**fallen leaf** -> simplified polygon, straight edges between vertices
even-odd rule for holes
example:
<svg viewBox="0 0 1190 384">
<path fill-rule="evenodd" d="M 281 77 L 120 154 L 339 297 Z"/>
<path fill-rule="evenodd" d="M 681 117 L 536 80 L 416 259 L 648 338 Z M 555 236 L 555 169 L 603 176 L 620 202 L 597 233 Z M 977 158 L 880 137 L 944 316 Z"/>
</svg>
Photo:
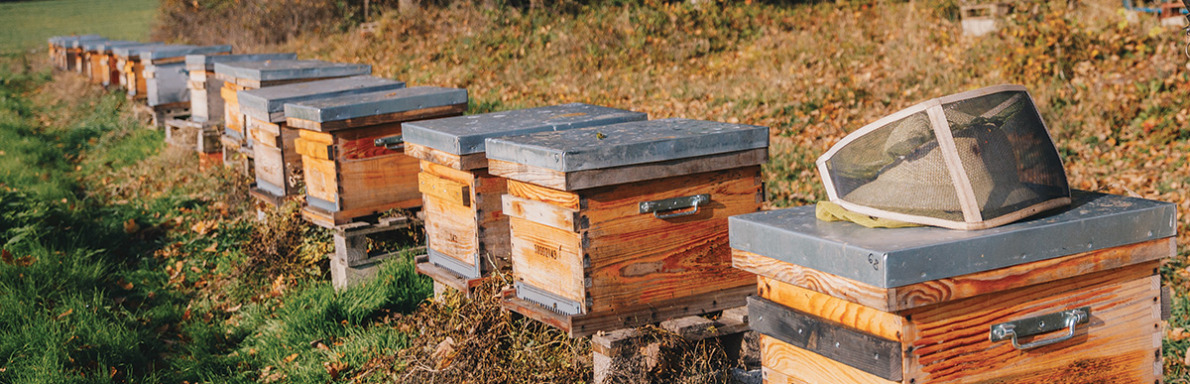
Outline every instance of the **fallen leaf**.
<svg viewBox="0 0 1190 384">
<path fill-rule="evenodd" d="M 73 308 L 71 308 L 60 314 L 56 317 L 56 320 L 60 320 L 65 317 L 68 316 L 73 313 Z"/>
<path fill-rule="evenodd" d="M 294 361 L 298 356 L 297 352 L 284 358 L 283 361 L 287 363 Z"/>
<path fill-rule="evenodd" d="M 346 363 L 338 362 L 324 362 L 323 365 L 327 372 L 332 378 L 333 380 L 337 380 L 341 372 L 349 369 L 350 368 Z"/>
<path fill-rule="evenodd" d="M 452 337 L 447 337 L 446 339 L 439 343 L 432 355 L 437 361 L 435 369 L 441 370 L 449 366 L 453 360 L 455 350 L 454 346 L 455 343 Z"/>
<path fill-rule="evenodd" d="M 126 234 L 133 234 L 139 231 L 140 227 L 139 226 L 134 219 L 129 219 L 123 223 L 123 229 Z"/>
<path fill-rule="evenodd" d="M 241 303 L 235 306 L 226 308 L 224 311 L 230 313 L 232 313 L 237 311 L 244 305 Z"/>
<path fill-rule="evenodd" d="M 22 266 L 23 267 L 27 267 L 33 264 L 37 260 L 31 256 L 23 256 L 15 260 L 14 265 Z"/>
<path fill-rule="evenodd" d="M 0 258 L 2 258 L 3 262 L 10 265 L 14 264 L 14 260 L 11 254 L 8 250 L 4 249 L 5 250 L 0 250 Z"/>
<path fill-rule="evenodd" d="M 110 367 L 109 376 L 109 378 L 114 378 L 118 372 L 118 370 L 113 366 L 114 367 Z"/>
<path fill-rule="evenodd" d="M 125 290 L 131 290 L 134 288 L 134 284 L 130 282 L 127 282 L 122 279 L 120 279 L 117 283 L 117 285 L 121 288 Z"/>
</svg>

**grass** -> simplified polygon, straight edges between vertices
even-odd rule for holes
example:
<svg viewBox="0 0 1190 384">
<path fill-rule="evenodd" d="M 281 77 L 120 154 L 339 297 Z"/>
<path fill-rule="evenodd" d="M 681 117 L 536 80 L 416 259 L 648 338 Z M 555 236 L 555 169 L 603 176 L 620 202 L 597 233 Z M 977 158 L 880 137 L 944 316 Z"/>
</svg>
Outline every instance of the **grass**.
<svg viewBox="0 0 1190 384">
<path fill-rule="evenodd" d="M 158 5 L 158 0 L 41 0 L 35 1 L 0 2 L 0 24 L 5 27 L 0 29 L 0 52 L 13 52 L 45 47 L 46 39 L 53 36 L 68 35 L 98 34 L 110 39 L 125 40 L 147 40 Z"/>
</svg>

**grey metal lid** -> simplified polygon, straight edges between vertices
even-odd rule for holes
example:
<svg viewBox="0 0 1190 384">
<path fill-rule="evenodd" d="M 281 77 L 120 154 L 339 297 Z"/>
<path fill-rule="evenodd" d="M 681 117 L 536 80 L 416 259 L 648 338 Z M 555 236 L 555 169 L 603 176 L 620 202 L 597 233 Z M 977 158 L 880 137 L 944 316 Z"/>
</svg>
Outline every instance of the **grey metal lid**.
<svg viewBox="0 0 1190 384">
<path fill-rule="evenodd" d="M 82 39 L 77 39 L 70 42 L 70 47 L 75 48 L 84 48 L 85 44 L 90 42 L 103 41 L 107 41 L 107 38 L 100 38 L 92 40 Z"/>
<path fill-rule="evenodd" d="M 237 78 L 261 81 L 270 81 L 312 78 L 341 77 L 359 75 L 366 75 L 371 73 L 371 66 L 364 64 L 335 63 L 318 60 L 270 60 L 257 62 L 217 62 L 214 69 L 217 74 L 223 74 Z"/>
<path fill-rule="evenodd" d="M 1168 237 L 1176 235 L 1176 206 L 1169 203 L 1082 191 L 1072 191 L 1072 206 L 1057 213 L 994 228 L 975 231 L 962 231 L 931 227 L 888 229 L 874 229 L 847 222 L 825 222 L 816 219 L 814 206 L 808 206 L 729 217 L 729 235 L 732 248 L 829 273 L 882 288 L 890 288 L 1002 268 L 1037 261 Z"/>
<path fill-rule="evenodd" d="M 143 42 L 118 40 L 92 40 L 83 42 L 82 47 L 84 50 L 91 51 L 99 51 L 105 49 L 105 47 L 126 46 L 144 44 Z"/>
<path fill-rule="evenodd" d="M 543 132 L 527 135 L 490 138 L 486 142 L 488 158 L 534 166 L 564 172 L 607 168 L 696 157 L 768 147 L 768 127 L 697 120 L 672 118 L 658 120 L 630 122 L 604 126 L 558 131 Z"/>
<path fill-rule="evenodd" d="M 644 120 L 648 117 L 644 113 L 580 103 L 572 103 L 551 106 L 411 122 L 402 124 L 403 137 L 406 142 L 436 149 L 456 155 L 463 155 L 485 152 L 485 138 L 528 134 L 546 131 L 556 131 Z"/>
<path fill-rule="evenodd" d="M 294 102 L 283 105 L 286 118 L 294 118 L 319 122 L 325 122 L 402 112 L 406 111 L 467 103 L 468 95 L 465 89 L 422 86 L 416 87 L 354 94 Z"/>
<path fill-rule="evenodd" d="M 112 47 L 112 53 L 117 56 L 124 57 L 129 57 L 145 55 L 153 51 L 165 49 L 172 49 L 180 47 L 192 47 L 190 46 L 185 46 L 162 44 L 150 44 L 148 45 L 141 45 Z"/>
<path fill-rule="evenodd" d="M 171 58 L 182 57 L 193 54 L 215 54 L 227 52 L 231 52 L 233 48 L 229 45 L 214 45 L 210 46 L 170 46 L 160 49 L 150 51 L 144 54 L 145 58 L 152 60 L 157 60 Z"/>
<path fill-rule="evenodd" d="M 76 41 L 85 41 L 104 40 L 108 40 L 102 36 L 94 34 L 87 34 L 89 35 L 67 36 L 61 36 L 51 37 L 48 42 L 55 44 L 55 45 L 64 47 L 71 44 Z"/>
<path fill-rule="evenodd" d="M 355 76 L 349 77 L 283 85 L 237 92 L 238 102 L 242 113 L 262 121 L 280 122 L 284 121 L 284 104 L 308 100 L 335 97 L 345 95 L 366 93 L 376 91 L 404 88 L 404 82 L 372 76 Z M 220 65 L 225 63 L 216 63 Z"/>
<path fill-rule="evenodd" d="M 242 62 L 251 61 L 253 62 L 275 60 L 296 60 L 296 53 L 266 53 L 264 54 L 238 54 L 220 55 L 188 54 L 186 57 L 186 65 L 188 70 L 209 70 L 213 71 L 215 63 L 220 62 Z"/>
<path fill-rule="evenodd" d="M 111 41 L 103 41 L 96 50 L 99 51 L 110 54 L 113 53 L 113 49 L 124 47 L 136 47 L 159 46 L 166 44 L 159 42 L 142 42 L 134 44 L 111 44 Z"/>
</svg>

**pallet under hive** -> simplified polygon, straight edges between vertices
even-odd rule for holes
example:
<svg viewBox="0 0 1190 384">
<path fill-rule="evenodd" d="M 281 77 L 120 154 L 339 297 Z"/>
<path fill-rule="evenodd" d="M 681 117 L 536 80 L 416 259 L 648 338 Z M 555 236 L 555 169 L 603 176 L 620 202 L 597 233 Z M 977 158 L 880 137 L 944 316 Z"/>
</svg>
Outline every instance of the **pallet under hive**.
<svg viewBox="0 0 1190 384">
<path fill-rule="evenodd" d="M 727 217 L 758 211 L 763 200 L 760 165 L 767 161 L 768 129 L 764 127 L 681 119 L 666 119 L 490 139 L 486 142 L 490 174 L 508 178 L 508 193 L 503 200 L 503 212 L 510 217 L 510 226 L 514 288 L 506 292 L 504 306 L 509 309 L 564 330 L 574 336 L 659 322 L 675 317 L 701 314 L 743 305 L 746 296 L 755 291 L 753 274 L 732 268 L 727 233 Z"/>
<path fill-rule="evenodd" d="M 418 160 L 404 155 L 401 140 L 403 122 L 460 115 L 465 111 L 468 98 L 466 90 L 454 88 L 416 87 L 362 93 L 285 104 L 286 125 L 298 129 L 299 138 L 295 140 L 295 152 L 301 156 L 306 190 L 306 205 L 302 211 L 303 218 L 323 227 L 332 228 L 393 209 L 413 209 L 423 206 L 417 182 Z"/>
<path fill-rule="evenodd" d="M 503 212 L 502 197 L 507 191 L 505 179 L 488 174 L 485 138 L 596 126 L 647 119 L 644 113 L 576 103 L 416 122 L 404 124 L 405 154 L 420 160 L 420 172 L 417 176 L 427 231 L 427 262 L 417 264 L 418 271 L 433 278 L 439 284 L 451 287 L 466 294 L 493 270 L 504 269 L 510 265 L 509 219 Z"/>
<path fill-rule="evenodd" d="M 857 383 L 1160 383 L 1161 376 L 1160 260 L 1175 254 L 1173 204 L 1075 191 L 1073 207 L 1051 215 L 981 231 L 955 231 L 938 228 L 869 229 L 850 223 L 817 221 L 812 206 L 736 216 L 730 220 L 735 267 L 758 274 L 759 296 L 748 300 L 752 328 L 762 334 L 762 362 L 767 383 Z"/>
<path fill-rule="evenodd" d="M 370 76 L 356 76 L 343 78 L 291 84 L 237 92 L 237 105 L 246 117 L 253 158 L 256 184 L 249 192 L 264 203 L 275 205 L 283 199 L 296 196 L 304 183 L 302 157 L 297 151 L 295 142 L 299 135 L 299 129 L 289 126 L 286 122 L 284 104 L 378 91 L 404 88 L 404 82 Z"/>
</svg>

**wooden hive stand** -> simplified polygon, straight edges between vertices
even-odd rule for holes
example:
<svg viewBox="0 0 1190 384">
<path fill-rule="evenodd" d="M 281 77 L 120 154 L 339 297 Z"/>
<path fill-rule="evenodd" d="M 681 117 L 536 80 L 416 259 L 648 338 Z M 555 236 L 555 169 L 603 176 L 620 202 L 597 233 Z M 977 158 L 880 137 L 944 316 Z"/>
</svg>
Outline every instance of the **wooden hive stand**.
<svg viewBox="0 0 1190 384">
<path fill-rule="evenodd" d="M 244 175 L 254 178 L 255 156 L 247 128 L 246 117 L 240 109 L 237 92 L 326 79 L 371 74 L 371 67 L 367 65 L 335 63 L 316 60 L 268 59 L 261 61 L 214 62 L 214 78 L 223 82 L 223 86 L 219 91 L 224 103 L 224 122 L 225 128 L 220 139 L 224 165 L 240 170 Z"/>
<path fill-rule="evenodd" d="M 509 179 L 503 210 L 510 218 L 511 254 L 515 287 L 505 292 L 505 307 L 578 336 L 658 322 L 677 317 L 707 313 L 744 305 L 746 296 L 753 292 L 754 275 L 730 267 L 731 254 L 727 244 L 727 217 L 757 211 L 763 200 L 760 167 L 767 159 L 768 129 L 764 127 L 682 119 L 665 119 L 489 139 L 487 145 L 490 173 Z"/>
<path fill-rule="evenodd" d="M 350 77 L 277 86 L 238 92 L 237 96 L 240 112 L 246 116 L 250 146 L 253 152 L 254 170 L 256 184 L 249 192 L 259 200 L 273 206 L 282 200 L 297 196 L 304 183 L 302 156 L 297 151 L 296 143 L 300 130 L 287 124 L 284 107 L 286 103 L 325 99 L 348 95 L 404 88 L 404 82 L 370 76 Z"/>
<path fill-rule="evenodd" d="M 401 122 L 461 115 L 466 108 L 468 97 L 466 89 L 431 87 L 412 87 L 351 94 L 327 98 L 293 102 L 285 105 L 286 125 L 299 131 L 294 143 L 296 152 L 301 156 L 306 189 L 306 203 L 301 216 L 316 224 L 328 228 L 353 222 L 358 218 L 394 209 L 414 209 L 422 206 L 417 179 L 417 160 L 403 154 Z"/>
<path fill-rule="evenodd" d="M 811 206 L 732 217 L 731 240 L 735 267 L 758 274 L 759 297 L 748 298 L 750 326 L 761 334 L 762 362 L 767 382 L 911 384 L 958 383 L 1160 383 L 1162 377 L 1160 260 L 1175 254 L 1175 207 L 1168 203 L 1075 191 L 1072 206 L 1046 216 L 981 231 L 957 231 L 931 227 L 873 229 L 846 222 L 818 222 Z"/>
<path fill-rule="evenodd" d="M 368 248 L 369 236 L 380 235 L 410 228 L 411 218 L 402 216 L 398 217 L 381 217 L 373 222 L 359 221 L 334 227 L 333 239 L 335 252 L 329 256 L 332 283 L 336 290 L 341 290 L 374 279 L 379 269 L 381 262 L 406 252 L 419 252 L 424 251 L 424 247 L 419 247 L 412 250 L 404 250 L 393 252 L 370 252 Z"/>
<path fill-rule="evenodd" d="M 623 110 L 576 103 L 570 104 L 404 123 L 405 154 L 420 160 L 420 171 L 416 180 L 424 208 L 427 229 L 428 259 L 417 266 L 419 272 L 434 279 L 437 288 L 448 287 L 467 295 L 494 270 L 508 268 L 510 255 L 509 220 L 504 213 L 501 198 L 507 192 L 506 179 L 489 174 L 484 139 L 493 137 L 570 129 L 632 121 L 645 120 L 646 114 Z"/>
</svg>

